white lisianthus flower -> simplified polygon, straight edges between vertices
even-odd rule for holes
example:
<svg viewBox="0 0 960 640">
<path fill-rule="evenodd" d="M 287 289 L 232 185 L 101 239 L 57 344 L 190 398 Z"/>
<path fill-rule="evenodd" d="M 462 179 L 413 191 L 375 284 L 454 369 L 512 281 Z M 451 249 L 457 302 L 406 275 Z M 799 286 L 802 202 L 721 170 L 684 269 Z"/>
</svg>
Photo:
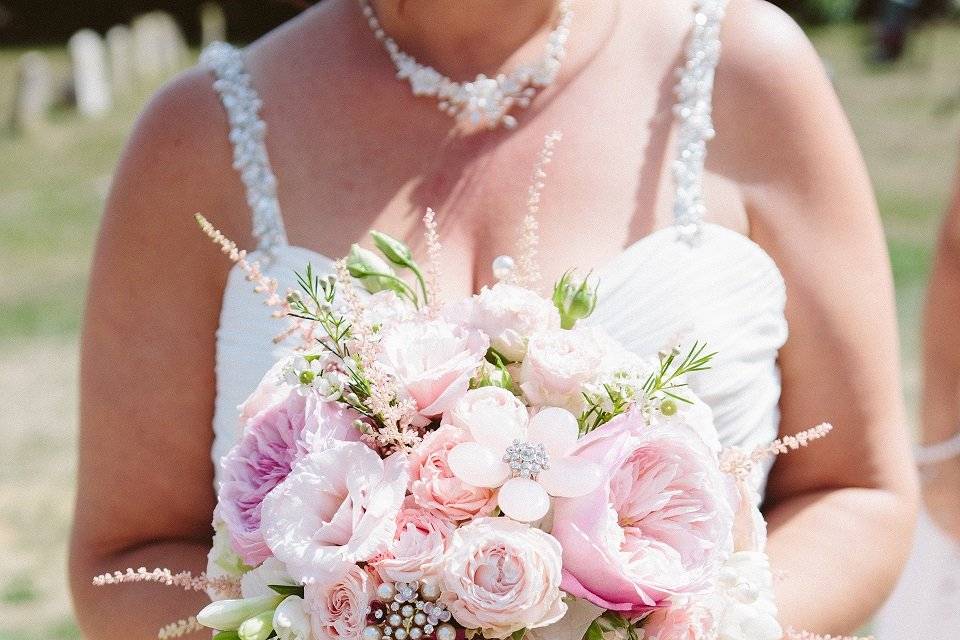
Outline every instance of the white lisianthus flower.
<svg viewBox="0 0 960 640">
<path fill-rule="evenodd" d="M 491 288 L 485 287 L 473 299 L 468 312 L 470 324 L 482 331 L 490 337 L 491 347 L 508 360 L 518 362 L 524 358 L 530 336 L 537 332 L 560 328 L 560 315 L 553 303 L 529 289 L 499 282 Z"/>
</svg>

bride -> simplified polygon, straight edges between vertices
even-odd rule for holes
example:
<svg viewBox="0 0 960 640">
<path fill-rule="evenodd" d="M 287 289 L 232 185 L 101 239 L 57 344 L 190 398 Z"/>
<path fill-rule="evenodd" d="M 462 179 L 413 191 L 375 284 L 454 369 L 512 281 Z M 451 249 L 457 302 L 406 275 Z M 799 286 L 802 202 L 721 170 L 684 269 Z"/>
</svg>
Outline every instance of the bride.
<svg viewBox="0 0 960 640">
<path fill-rule="evenodd" d="M 270 315 L 197 229 L 191 214 L 201 211 L 243 246 L 257 249 L 270 274 L 289 284 L 292 271 L 309 261 L 322 269 L 374 227 L 415 244 L 424 207 L 436 208 L 446 248 L 445 287 L 449 295 L 463 296 L 492 281 L 491 260 L 511 249 L 523 209 L 529 167 L 546 133 L 559 128 L 566 134 L 552 167 L 540 222 L 544 277 L 549 283 L 571 264 L 600 273 L 602 302 L 592 319 L 636 351 L 652 353 L 681 330 L 704 340 L 721 353 L 713 373 L 692 384 L 713 409 L 724 443 L 750 446 L 830 419 L 838 428 L 822 445 L 784 458 L 755 483 L 764 493 L 782 623 L 832 634 L 855 629 L 880 603 L 900 572 L 913 524 L 915 486 L 905 434 L 889 264 L 869 183 L 852 135 L 813 48 L 789 18 L 761 0 L 576 0 L 558 5 L 555 0 L 326 0 L 242 51 L 220 45 L 206 51 L 204 63 L 160 92 L 140 119 L 115 176 L 94 263 L 82 348 L 81 462 L 70 571 L 80 623 L 88 638 L 152 637 L 160 626 L 200 607 L 202 595 L 143 587 L 108 591 L 91 588 L 90 577 L 119 567 L 164 566 L 201 571 L 210 545 L 215 464 L 235 435 L 236 407 L 272 362 Z M 675 105 L 676 68 L 685 68 Z"/>
</svg>

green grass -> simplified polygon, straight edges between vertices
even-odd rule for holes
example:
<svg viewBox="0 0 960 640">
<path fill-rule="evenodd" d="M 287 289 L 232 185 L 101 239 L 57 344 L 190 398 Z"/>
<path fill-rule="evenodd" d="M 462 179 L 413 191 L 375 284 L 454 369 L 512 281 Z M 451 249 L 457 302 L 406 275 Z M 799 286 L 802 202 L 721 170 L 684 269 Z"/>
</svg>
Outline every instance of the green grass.
<svg viewBox="0 0 960 640">
<path fill-rule="evenodd" d="M 45 132 L 24 139 L 0 132 L 0 387 L 0 436 L 5 452 L 19 463 L 0 466 L 0 547 L 7 552 L 0 555 L 0 640 L 78 639 L 65 588 L 65 545 L 73 493 L 76 397 L 76 337 L 96 227 L 113 168 L 138 107 L 130 103 L 103 120 L 89 123 L 68 112 L 58 112 Z M 915 397 L 917 338 L 921 304 L 939 219 L 945 207 L 960 146 L 960 79 L 955 62 L 960 59 L 960 27 L 936 27 L 921 34 L 907 60 L 893 69 L 878 70 L 862 63 L 863 29 L 847 26 L 816 30 L 811 36 L 835 77 L 836 86 L 863 149 L 887 231 L 898 297 L 909 397 Z M 9 108 L 16 58 L 22 51 L 0 49 L 0 127 Z M 50 50 L 59 73 L 66 74 L 66 59 L 63 50 Z"/>
</svg>

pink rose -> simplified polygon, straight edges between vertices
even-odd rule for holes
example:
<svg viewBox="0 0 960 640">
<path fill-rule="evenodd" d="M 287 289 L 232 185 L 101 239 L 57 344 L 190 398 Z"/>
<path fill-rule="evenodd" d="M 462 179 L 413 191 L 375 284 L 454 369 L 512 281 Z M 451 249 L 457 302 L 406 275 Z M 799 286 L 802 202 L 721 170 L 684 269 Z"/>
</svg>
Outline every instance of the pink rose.
<svg viewBox="0 0 960 640">
<path fill-rule="evenodd" d="M 397 528 L 394 540 L 388 551 L 379 559 L 373 563 L 384 580 L 390 582 L 410 582 L 434 573 L 443 557 L 447 541 L 455 528 L 452 523 L 416 506 L 409 497 L 397 517 Z"/>
<path fill-rule="evenodd" d="M 708 638 L 715 637 L 715 625 L 713 612 L 709 608 L 690 603 L 682 606 L 666 607 L 658 609 L 645 619 L 642 627 L 644 631 L 643 640 L 701 640 Z"/>
<path fill-rule="evenodd" d="M 370 603 L 374 595 L 375 586 L 369 574 L 356 564 L 350 564 L 345 566 L 341 574 L 328 580 L 306 583 L 304 590 L 304 601 L 309 615 L 313 640 L 356 640 L 365 626 Z"/>
<path fill-rule="evenodd" d="M 529 337 L 536 332 L 560 328 L 560 317 L 558 311 L 551 301 L 544 298 L 532 290 L 510 284 L 498 283 L 491 288 L 485 287 L 473 298 L 470 313 L 471 324 L 490 337 L 492 347 L 510 361 L 518 362 L 524 358 Z"/>
<path fill-rule="evenodd" d="M 447 459 L 449 453 L 456 445 L 471 440 L 466 430 L 446 423 L 435 431 L 428 433 L 411 454 L 411 479 L 410 492 L 418 505 L 450 520 L 461 521 L 491 514 L 497 505 L 496 490 L 471 486 L 456 477 L 450 470 Z"/>
<path fill-rule="evenodd" d="M 240 412 L 238 426 L 241 430 L 248 421 L 263 411 L 285 400 L 289 393 L 294 387 L 286 382 L 284 372 L 297 356 L 291 356 L 277 361 L 265 374 L 254 391 L 238 408 Z"/>
<path fill-rule="evenodd" d="M 269 406 L 248 421 L 240 441 L 221 461 L 223 479 L 218 496 L 217 516 L 228 526 L 232 547 L 247 565 L 256 565 L 272 555 L 261 533 L 261 507 L 265 496 L 286 478 L 294 464 L 307 451 L 307 399 L 288 389 L 285 400 Z"/>
<path fill-rule="evenodd" d="M 537 406 L 552 406 L 565 408 L 578 416 L 583 406 L 583 389 L 585 384 L 593 380 L 599 373 L 604 356 L 603 345 L 591 328 L 575 328 L 570 330 L 558 329 L 536 333 L 530 337 L 526 356 L 521 366 L 519 377 L 520 386 L 529 404 Z"/>
<path fill-rule="evenodd" d="M 709 577 L 730 550 L 734 508 L 738 498 L 720 470 L 717 459 L 696 432 L 682 424 L 647 425 L 638 410 L 619 416 L 582 440 L 577 454 L 610 470 L 610 481 L 586 496 L 556 501 L 553 534 L 564 548 L 564 589 L 570 594 L 626 615 L 638 615 L 662 604 L 669 596 L 698 593 L 708 587 Z"/>
<path fill-rule="evenodd" d="M 386 328 L 380 342 L 380 361 L 414 400 L 420 414 L 426 417 L 434 417 L 448 410 L 468 389 L 470 379 L 481 365 L 489 346 L 489 341 L 482 333 L 439 319 L 433 320 L 404 322 Z"/>
<path fill-rule="evenodd" d="M 310 453 L 298 462 L 285 481 L 268 494 L 263 501 L 262 514 L 263 538 L 275 556 L 286 564 L 292 576 L 303 581 L 326 580 L 342 571 L 344 565 L 369 560 L 389 547 L 396 529 L 396 519 L 405 495 L 408 479 L 406 455 L 397 453 L 384 460 L 363 443 L 332 441 L 327 448 Z"/>
<path fill-rule="evenodd" d="M 479 629 L 484 637 L 502 639 L 523 628 L 534 629 L 547 626 L 561 619 L 567 611 L 560 592 L 562 550 L 556 539 L 540 530 L 506 518 L 479 518 L 457 529 L 452 536 L 443 564 L 441 600 L 459 623 L 469 629 Z"/>
</svg>

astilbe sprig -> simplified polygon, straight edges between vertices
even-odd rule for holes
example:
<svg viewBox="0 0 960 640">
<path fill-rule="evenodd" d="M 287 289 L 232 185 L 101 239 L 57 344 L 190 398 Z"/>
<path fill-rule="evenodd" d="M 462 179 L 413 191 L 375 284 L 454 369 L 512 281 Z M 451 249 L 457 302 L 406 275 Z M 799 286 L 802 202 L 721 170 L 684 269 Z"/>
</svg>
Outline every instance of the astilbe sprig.
<svg viewBox="0 0 960 640">
<path fill-rule="evenodd" d="M 166 640 L 183 637 L 191 634 L 205 631 L 209 632 L 208 628 L 201 625 L 195 617 L 191 617 L 168 624 L 163 627 L 158 631 L 157 636 L 158 640 Z"/>
<path fill-rule="evenodd" d="M 131 567 L 122 572 L 118 571 L 102 574 L 93 578 L 93 586 L 102 586 L 132 583 L 153 583 L 181 588 L 188 591 L 202 591 L 213 590 L 226 597 L 238 597 L 240 590 L 240 583 L 239 578 L 228 576 L 211 577 L 204 573 L 196 575 L 189 571 L 184 571 L 173 573 L 169 568 L 156 568 L 149 572 L 145 567 L 141 567 L 135 571 Z"/>
<path fill-rule="evenodd" d="M 738 478 L 746 478 L 758 464 L 778 456 L 807 446 L 813 441 L 823 438 L 831 432 L 834 427 L 829 423 L 822 423 L 816 426 L 793 435 L 779 438 L 768 444 L 759 446 L 748 452 L 736 447 L 731 447 L 724 450 L 721 456 L 721 469 L 725 472 Z"/>
<path fill-rule="evenodd" d="M 554 131 L 546 136 L 537 161 L 535 165 L 527 203 L 527 213 L 522 221 L 521 234 L 518 242 L 517 263 L 508 280 L 510 283 L 522 286 L 534 286 L 542 279 L 537 257 L 539 249 L 539 224 L 537 218 L 539 213 L 546 176 L 546 166 L 552 161 L 555 145 L 563 137 L 559 131 Z"/>
<path fill-rule="evenodd" d="M 442 247 L 438 230 L 435 211 L 428 207 L 423 218 L 424 232 L 424 238 L 428 257 L 426 281 L 429 298 L 426 302 L 428 314 L 434 317 L 439 313 L 441 297 L 442 297 L 441 286 Z"/>
<path fill-rule="evenodd" d="M 790 628 L 786 633 L 784 640 L 876 640 L 873 636 L 862 637 L 860 636 L 845 636 L 823 635 L 805 631 L 798 631 Z"/>
<path fill-rule="evenodd" d="M 312 327 L 293 314 L 288 299 L 278 294 L 279 285 L 276 280 L 265 275 L 259 262 L 248 260 L 248 253 L 227 237 L 201 214 L 197 213 L 195 218 L 202 231 L 215 243 L 220 246 L 222 252 L 245 273 L 246 279 L 254 284 L 254 291 L 264 296 L 264 303 L 275 310 L 271 314 L 276 318 L 288 318 L 290 322 L 289 326 L 274 337 L 272 342 L 277 343 L 285 341 L 293 334 L 300 333 L 304 346 L 312 341 Z"/>
</svg>

